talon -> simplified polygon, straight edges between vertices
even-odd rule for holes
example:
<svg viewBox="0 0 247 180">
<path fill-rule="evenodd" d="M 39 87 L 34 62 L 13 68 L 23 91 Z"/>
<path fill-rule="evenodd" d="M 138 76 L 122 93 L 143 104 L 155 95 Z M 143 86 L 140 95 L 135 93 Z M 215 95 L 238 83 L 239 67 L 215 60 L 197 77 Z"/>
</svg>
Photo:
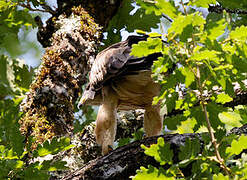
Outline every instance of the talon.
<svg viewBox="0 0 247 180">
<path fill-rule="evenodd" d="M 109 152 L 113 151 L 113 147 L 111 145 L 107 145 L 107 146 L 104 147 L 103 145 L 102 150 L 102 154 L 103 156 L 109 154 Z"/>
<path fill-rule="evenodd" d="M 143 134 L 143 139 L 144 139 L 148 137 L 146 133 Z"/>
<path fill-rule="evenodd" d="M 108 145 L 108 153 L 114 150 L 113 147 L 114 146 Z"/>
</svg>

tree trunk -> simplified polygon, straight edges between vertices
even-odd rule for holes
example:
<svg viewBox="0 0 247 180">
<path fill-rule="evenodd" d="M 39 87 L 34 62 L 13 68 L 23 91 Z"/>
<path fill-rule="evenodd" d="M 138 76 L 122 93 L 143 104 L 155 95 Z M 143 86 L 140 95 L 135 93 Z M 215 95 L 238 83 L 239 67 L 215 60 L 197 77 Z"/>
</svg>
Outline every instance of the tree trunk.
<svg viewBox="0 0 247 180">
<path fill-rule="evenodd" d="M 27 139 L 30 135 L 35 137 L 37 143 L 42 142 L 47 139 L 51 138 L 55 135 L 67 135 L 71 134 L 73 128 L 72 126 L 74 118 L 74 105 L 81 91 L 81 87 L 86 81 L 86 75 L 97 53 L 97 49 L 102 38 L 102 30 L 106 27 L 110 20 L 116 12 L 122 1 L 118 0 L 105 1 L 99 0 L 86 0 L 80 1 L 66 0 L 62 0 L 58 2 L 58 8 L 51 18 L 47 22 L 45 27 L 39 26 L 38 38 L 41 44 L 46 47 L 46 51 L 42 59 L 42 63 L 26 97 L 21 106 L 24 115 L 20 121 L 21 126 L 20 130 L 25 135 Z M 40 20 L 38 17 L 36 20 Z"/>
</svg>

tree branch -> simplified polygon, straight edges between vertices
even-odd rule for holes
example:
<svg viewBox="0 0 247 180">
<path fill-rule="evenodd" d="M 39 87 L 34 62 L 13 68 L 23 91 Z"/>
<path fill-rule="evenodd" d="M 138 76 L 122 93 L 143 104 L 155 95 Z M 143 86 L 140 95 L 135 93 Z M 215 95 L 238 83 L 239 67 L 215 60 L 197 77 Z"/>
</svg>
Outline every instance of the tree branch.
<svg viewBox="0 0 247 180">
<path fill-rule="evenodd" d="M 241 105 L 247 105 L 247 92 L 242 92 L 240 93 L 236 93 L 238 94 L 234 97 L 232 101 L 224 104 L 224 107 L 229 107 L 233 108 L 234 106 Z M 164 118 L 174 116 L 181 114 L 183 114 L 184 111 L 182 110 L 174 110 L 176 109 L 173 110 L 166 115 L 165 116 Z M 199 106 L 199 102 L 197 105 L 196 103 L 194 107 Z"/>
<path fill-rule="evenodd" d="M 87 164 L 74 172 L 66 176 L 63 180 L 92 179 L 96 180 L 101 179 L 112 179 L 125 180 L 132 176 L 136 174 L 136 170 L 142 166 L 147 167 L 149 164 L 156 167 L 160 167 L 160 164 L 151 157 L 144 154 L 144 150 L 140 147 L 142 143 L 146 146 L 150 146 L 152 144 L 157 143 L 157 139 L 160 137 L 163 137 L 166 143 L 170 143 L 170 146 L 174 154 L 173 158 L 173 162 L 176 163 L 180 160 L 178 158 L 178 154 L 180 151 L 180 147 L 184 146 L 187 139 L 192 140 L 198 138 L 201 145 L 201 150 L 203 147 L 202 134 L 168 134 L 160 136 L 149 137 L 139 141 L 134 142 L 116 149 L 105 156 L 103 156 L 91 161 Z M 238 128 L 234 128 L 234 134 L 247 134 L 247 125 L 242 126 L 244 127 Z M 192 164 L 191 163 L 182 169 L 182 173 L 187 177 L 192 174 L 191 168 Z M 168 170 L 169 166 L 168 165 L 164 165 L 163 168 Z"/>
<path fill-rule="evenodd" d="M 244 15 L 247 14 L 247 11 L 246 10 L 236 9 L 231 9 L 223 7 L 220 5 L 210 5 L 208 9 L 210 13 L 211 12 L 214 12 L 219 14 L 223 13 L 224 10 L 229 13 L 236 14 L 240 14 Z"/>
</svg>

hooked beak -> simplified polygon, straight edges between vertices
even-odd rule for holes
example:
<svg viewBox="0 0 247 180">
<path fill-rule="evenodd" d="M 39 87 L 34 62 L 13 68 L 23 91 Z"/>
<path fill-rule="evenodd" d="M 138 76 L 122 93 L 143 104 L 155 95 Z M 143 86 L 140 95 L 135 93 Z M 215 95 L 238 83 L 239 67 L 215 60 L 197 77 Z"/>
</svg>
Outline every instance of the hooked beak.
<svg viewBox="0 0 247 180">
<path fill-rule="evenodd" d="M 86 101 L 90 99 L 94 99 L 95 93 L 96 92 L 90 89 L 88 90 L 86 90 L 83 94 L 79 102 L 77 107 L 78 107 L 79 110 L 83 104 L 85 104 Z"/>
<path fill-rule="evenodd" d="M 86 101 L 86 99 L 83 95 L 79 102 L 77 106 L 78 109 L 80 109 Z"/>
</svg>

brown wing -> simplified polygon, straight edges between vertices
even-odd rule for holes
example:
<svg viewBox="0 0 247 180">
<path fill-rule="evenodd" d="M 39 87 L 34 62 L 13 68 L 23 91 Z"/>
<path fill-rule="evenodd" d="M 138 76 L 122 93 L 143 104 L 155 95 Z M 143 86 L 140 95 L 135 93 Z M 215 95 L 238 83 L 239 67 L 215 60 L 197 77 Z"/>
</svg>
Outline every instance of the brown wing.
<svg viewBox="0 0 247 180">
<path fill-rule="evenodd" d="M 89 81 L 88 86 L 87 86 L 79 103 L 79 105 L 82 104 L 89 99 L 94 99 L 95 92 L 103 87 L 104 83 L 110 79 L 115 77 L 123 73 L 124 75 L 129 70 L 131 71 L 136 69 L 138 71 L 140 66 L 138 65 L 142 63 L 143 63 L 146 58 L 147 60 L 147 57 L 140 58 L 136 58 L 130 55 L 132 44 L 136 44 L 140 41 L 148 39 L 147 38 L 147 36 L 129 36 L 127 40 L 115 44 L 107 48 L 98 54 L 91 68 L 91 70 L 89 76 Z M 149 61 L 145 61 L 144 65 L 149 67 L 150 68 L 153 62 Z"/>
<path fill-rule="evenodd" d="M 89 76 L 89 84 L 91 89 L 92 87 L 95 91 L 96 90 L 100 89 L 104 83 L 105 82 L 109 79 L 116 76 L 119 73 L 130 57 L 129 52 L 130 54 L 131 48 L 126 40 L 122 42 L 118 43 L 111 46 L 103 51 L 97 55 L 95 61 L 92 66 Z"/>
<path fill-rule="evenodd" d="M 89 81 L 85 91 L 84 91 L 83 95 L 78 104 L 78 107 L 83 104 L 89 99 L 94 99 L 95 94 L 97 90 L 101 89 L 104 83 L 105 82 L 111 78 L 116 76 L 119 73 L 130 57 L 129 52 L 130 54 L 131 48 L 128 44 L 128 40 L 127 40 L 113 45 L 102 51 L 97 55 L 95 60 L 91 68 L 91 70 L 89 74 Z"/>
<path fill-rule="evenodd" d="M 104 50 L 97 55 L 95 60 L 91 68 L 91 70 L 89 76 L 89 83 L 87 89 L 87 90 L 91 89 L 92 91 L 96 91 L 101 88 L 104 83 L 108 80 L 112 78 L 117 76 L 123 72 L 127 70 L 125 66 L 131 58 L 132 59 L 136 59 L 137 61 L 131 61 L 128 63 L 134 63 L 139 61 L 144 58 L 137 58 L 139 59 L 134 58 L 136 57 L 130 56 L 132 45 L 138 43 L 139 41 L 146 40 L 148 36 L 144 35 L 145 36 L 137 36 L 133 35 L 128 37 L 127 40 L 114 44 Z"/>
</svg>

